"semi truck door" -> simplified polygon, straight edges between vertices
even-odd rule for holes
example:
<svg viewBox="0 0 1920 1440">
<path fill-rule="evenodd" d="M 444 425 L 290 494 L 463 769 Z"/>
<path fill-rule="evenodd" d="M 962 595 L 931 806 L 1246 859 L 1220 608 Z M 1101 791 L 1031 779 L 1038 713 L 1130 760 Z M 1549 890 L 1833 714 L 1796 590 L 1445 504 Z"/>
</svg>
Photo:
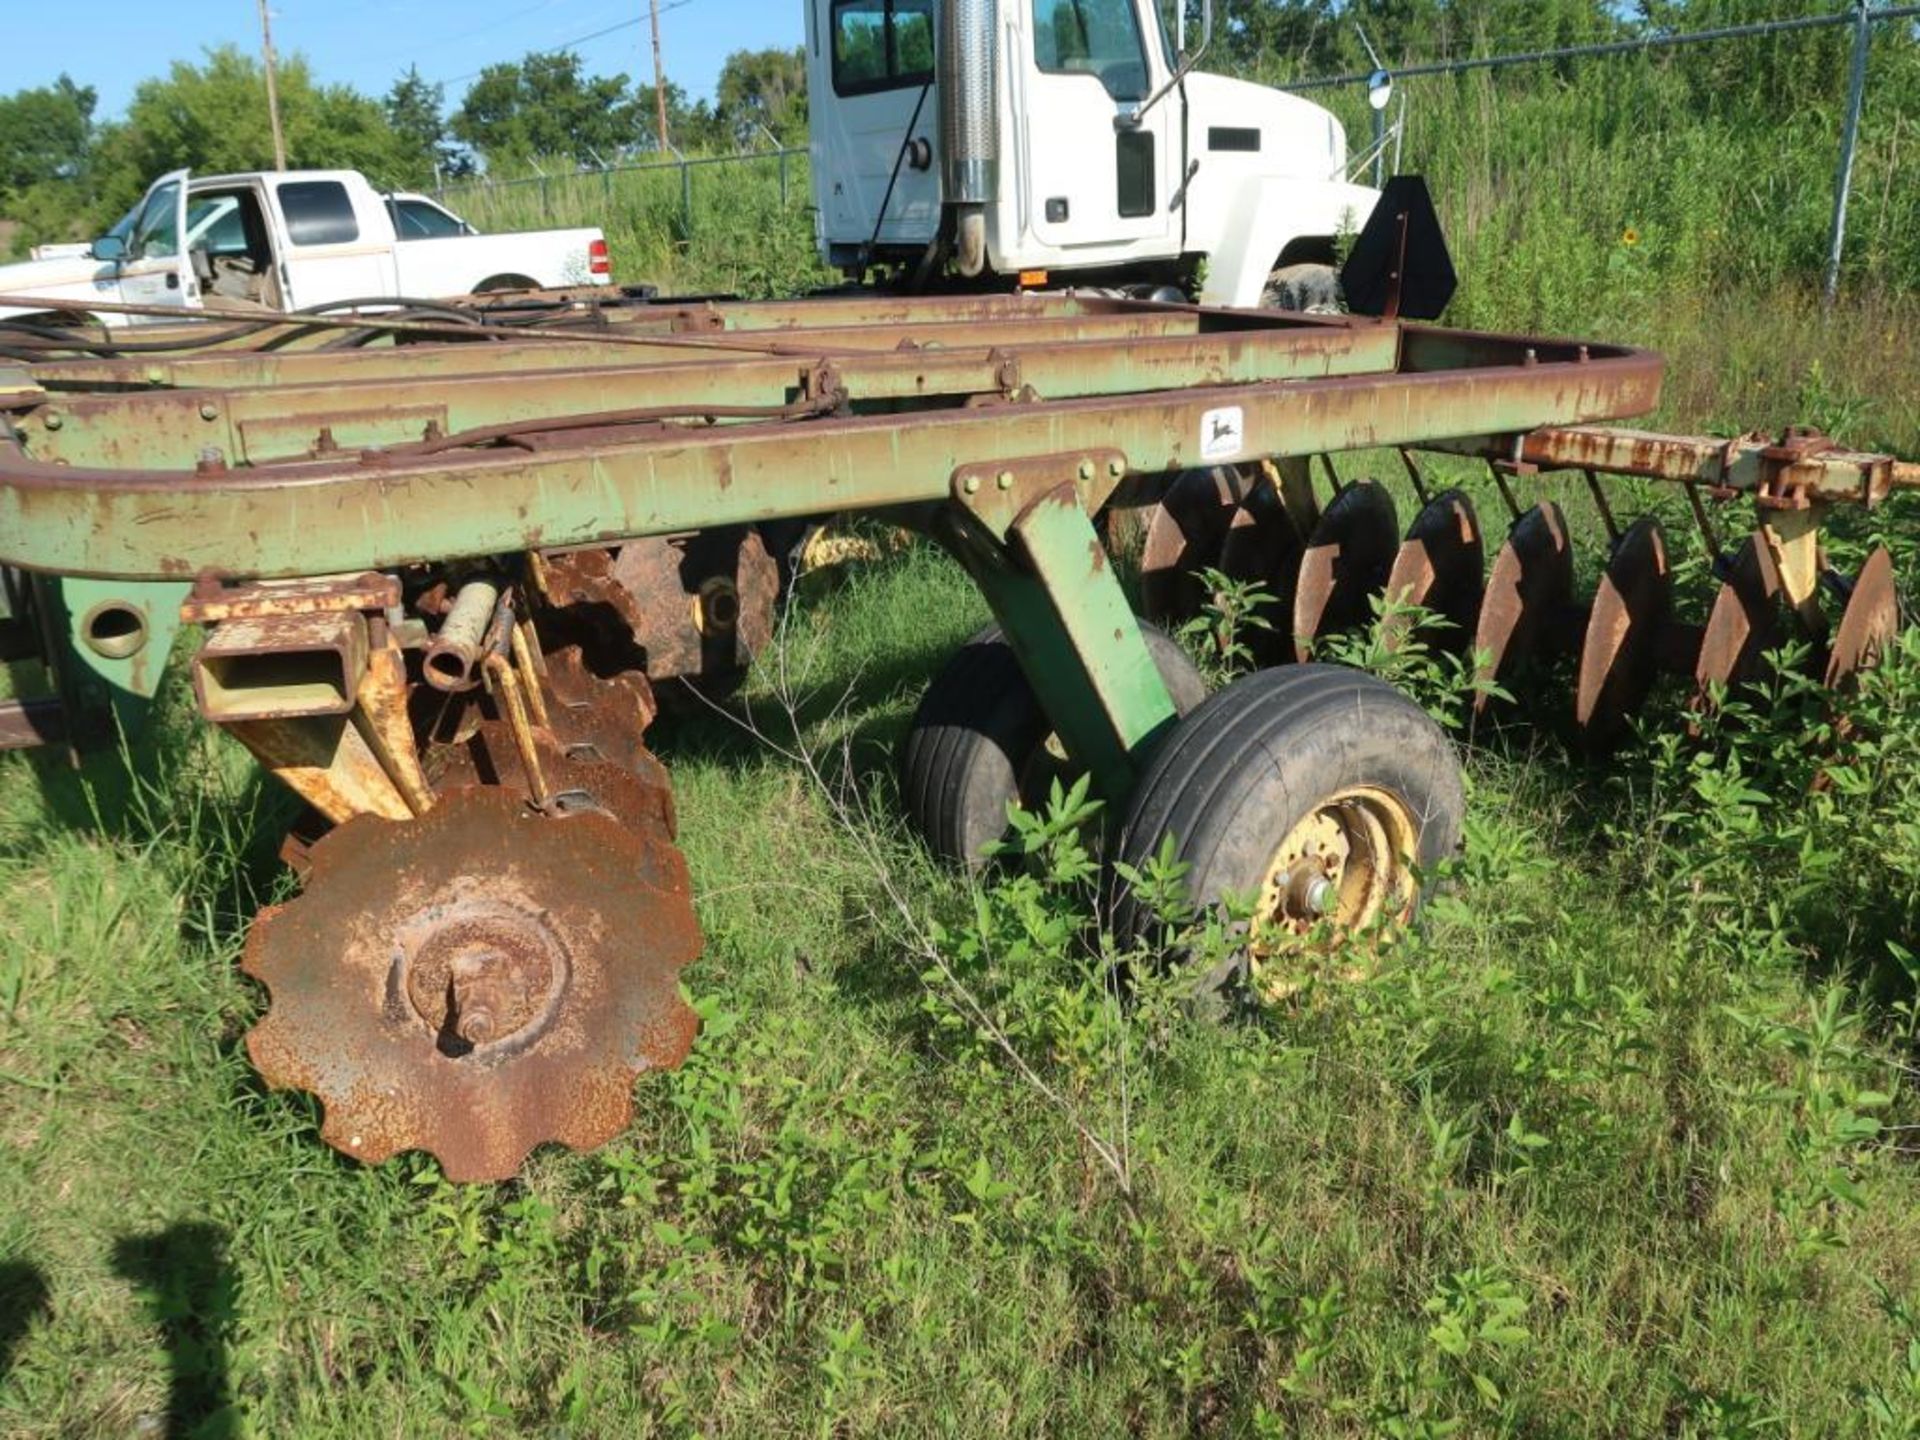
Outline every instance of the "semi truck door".
<svg viewBox="0 0 1920 1440">
<path fill-rule="evenodd" d="M 1149 36 L 1137 0 L 1030 0 L 1031 46 L 1014 67 L 1025 94 L 1015 98 L 1025 136 L 1028 217 L 1033 232 L 1043 243 L 1064 249 L 1129 244 L 1136 254 L 1176 253 L 1180 232 L 1172 205 L 1180 171 L 1181 98 L 1172 94 L 1148 112 L 1136 128 L 1117 129 L 1116 116 L 1132 112 L 1166 77 L 1157 36 Z"/>
<path fill-rule="evenodd" d="M 129 233 L 125 255 L 120 262 L 117 277 L 121 300 L 130 304 L 185 307 L 193 297 L 188 293 L 193 279 L 185 256 L 186 210 L 188 171 L 182 170 L 164 175 L 150 188 Z M 155 323 L 155 317 L 133 317 L 132 324 Z"/>
<path fill-rule="evenodd" d="M 934 75 L 934 0 L 816 0 L 815 15 L 825 33 L 815 33 L 812 72 L 817 96 L 814 126 L 819 197 L 830 244 L 862 246 L 878 235 L 880 243 L 924 245 L 934 237 L 940 220 L 940 164 L 936 97 L 931 92 Z M 912 146 L 907 159 L 901 160 L 903 146 Z"/>
</svg>

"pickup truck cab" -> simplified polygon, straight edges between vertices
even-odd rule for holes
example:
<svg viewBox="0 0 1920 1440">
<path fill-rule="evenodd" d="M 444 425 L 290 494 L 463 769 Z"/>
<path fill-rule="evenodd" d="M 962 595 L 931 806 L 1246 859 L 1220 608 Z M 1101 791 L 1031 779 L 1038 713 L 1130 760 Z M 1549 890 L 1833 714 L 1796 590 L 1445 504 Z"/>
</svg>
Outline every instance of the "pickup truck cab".
<svg viewBox="0 0 1920 1440">
<path fill-rule="evenodd" d="M 35 302 L 0 307 L 0 318 L 37 314 L 93 316 L 92 306 L 107 303 L 187 308 L 297 310 L 347 301 L 401 298 L 434 299 L 494 291 L 612 283 L 608 250 L 600 229 L 581 229 L 484 236 L 423 195 L 379 193 L 363 175 L 352 171 L 267 172 L 198 178 L 180 170 L 160 177 L 120 223 L 80 254 L 62 253 L 0 269 L 0 294 Z M 96 314 L 108 327 L 152 322 L 160 318 L 107 313 Z"/>
</svg>

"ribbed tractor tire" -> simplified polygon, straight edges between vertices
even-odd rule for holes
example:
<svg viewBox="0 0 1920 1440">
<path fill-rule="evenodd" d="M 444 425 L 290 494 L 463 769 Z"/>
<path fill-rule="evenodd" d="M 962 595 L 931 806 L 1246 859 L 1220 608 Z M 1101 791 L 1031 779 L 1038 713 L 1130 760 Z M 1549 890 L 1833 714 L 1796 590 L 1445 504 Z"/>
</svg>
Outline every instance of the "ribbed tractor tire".
<svg viewBox="0 0 1920 1440">
<path fill-rule="evenodd" d="M 1302 664 L 1255 673 L 1222 690 L 1182 721 L 1151 759 L 1110 850 L 1110 862 L 1142 869 L 1160 852 L 1164 837 L 1173 836 L 1175 857 L 1186 864 L 1190 899 L 1204 908 L 1232 896 L 1262 895 L 1285 848 L 1321 815 L 1378 805 L 1383 812 L 1399 809 L 1413 867 L 1397 877 L 1407 882 L 1457 853 L 1464 823 L 1464 780 L 1454 747 L 1434 720 L 1393 687 L 1360 671 L 1320 664 Z M 1124 946 L 1153 941 L 1158 922 L 1154 916 L 1116 877 L 1111 912 L 1116 939 Z M 1409 923 L 1425 896 L 1416 888 L 1402 910 Z M 1274 927 L 1297 922 L 1276 912 Z M 1345 895 L 1345 876 L 1331 893 Z"/>
<path fill-rule="evenodd" d="M 1263 291 L 1262 308 L 1310 314 L 1340 314 L 1343 309 L 1343 298 L 1339 272 L 1334 266 L 1315 263 L 1302 263 L 1282 267 L 1272 273 Z"/>
<path fill-rule="evenodd" d="M 1033 806 L 1044 801 L 1041 759 L 1053 729 L 1008 642 L 996 624 L 969 638 L 932 683 L 916 713 L 901 753 L 902 801 L 911 824 L 935 855 L 975 871 L 987 864 L 989 848 L 1007 834 L 1007 805 L 1016 799 Z M 1207 682 L 1174 639 L 1156 627 L 1142 623 L 1141 630 L 1180 715 L 1189 714 L 1207 698 Z"/>
</svg>

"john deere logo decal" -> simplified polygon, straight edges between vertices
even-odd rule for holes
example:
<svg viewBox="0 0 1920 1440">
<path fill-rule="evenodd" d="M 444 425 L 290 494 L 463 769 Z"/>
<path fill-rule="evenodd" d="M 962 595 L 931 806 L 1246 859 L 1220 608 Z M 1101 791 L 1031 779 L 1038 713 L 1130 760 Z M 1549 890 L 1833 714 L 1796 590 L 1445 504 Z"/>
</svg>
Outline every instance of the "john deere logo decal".
<svg viewBox="0 0 1920 1440">
<path fill-rule="evenodd" d="M 1240 406 L 1207 411 L 1201 424 L 1200 453 L 1203 461 L 1225 461 L 1238 457 L 1245 448 L 1244 414 Z"/>
</svg>

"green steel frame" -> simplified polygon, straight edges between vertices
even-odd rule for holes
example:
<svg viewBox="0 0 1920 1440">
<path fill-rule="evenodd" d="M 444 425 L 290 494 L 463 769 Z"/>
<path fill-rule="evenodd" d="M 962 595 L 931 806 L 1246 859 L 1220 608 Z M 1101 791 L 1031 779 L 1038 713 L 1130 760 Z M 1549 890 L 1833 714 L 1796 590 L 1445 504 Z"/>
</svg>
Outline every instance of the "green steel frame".
<svg viewBox="0 0 1920 1440">
<path fill-rule="evenodd" d="M 0 563 L 39 574 L 75 702 L 107 698 L 131 716 L 158 681 L 186 585 L 205 574 L 236 580 L 313 577 L 593 545 L 735 524 L 881 510 L 933 534 L 965 563 L 999 618 L 1067 746 L 1111 797 L 1126 794 L 1143 754 L 1174 714 L 1093 523 L 1104 506 L 1148 502 L 1168 476 L 1185 469 L 1386 446 L 1452 446 L 1503 454 L 1536 429 L 1637 416 L 1658 404 L 1661 362 L 1631 349 L 1362 320 L 1321 320 L 1109 301 L 986 297 L 942 302 L 823 301 L 761 307 L 682 307 L 557 337 L 373 348 L 55 361 L 0 375 L 0 403 L 15 438 L 0 447 Z"/>
</svg>

